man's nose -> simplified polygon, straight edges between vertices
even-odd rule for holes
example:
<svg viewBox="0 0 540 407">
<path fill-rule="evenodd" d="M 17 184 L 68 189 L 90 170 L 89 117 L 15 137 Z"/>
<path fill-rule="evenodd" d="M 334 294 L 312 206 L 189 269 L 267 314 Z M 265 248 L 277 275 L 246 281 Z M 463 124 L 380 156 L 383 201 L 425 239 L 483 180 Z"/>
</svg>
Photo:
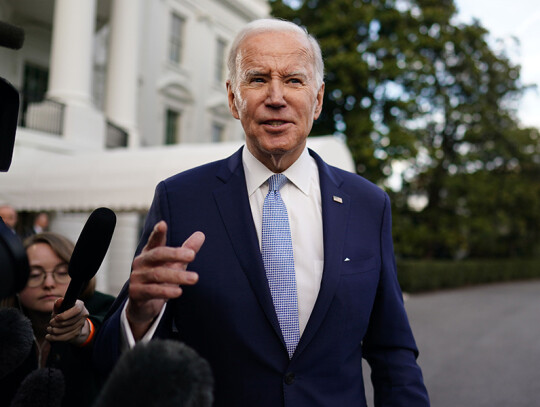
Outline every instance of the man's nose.
<svg viewBox="0 0 540 407">
<path fill-rule="evenodd" d="M 284 95 L 285 90 L 283 84 L 280 80 L 274 79 L 269 82 L 267 90 L 267 94 L 266 105 L 273 107 L 280 107 L 286 105 L 285 98 L 285 93 Z"/>
</svg>

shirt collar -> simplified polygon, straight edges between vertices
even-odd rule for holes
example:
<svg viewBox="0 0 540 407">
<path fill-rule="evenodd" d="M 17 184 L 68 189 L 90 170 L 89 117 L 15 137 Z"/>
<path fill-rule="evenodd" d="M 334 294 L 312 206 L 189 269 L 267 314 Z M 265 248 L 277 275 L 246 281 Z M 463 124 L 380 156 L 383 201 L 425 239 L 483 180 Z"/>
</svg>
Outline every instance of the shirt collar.
<svg viewBox="0 0 540 407">
<path fill-rule="evenodd" d="M 318 170 L 315 161 L 309 154 L 306 146 L 299 158 L 286 170 L 283 173 L 295 186 L 305 194 L 308 195 L 310 190 L 310 180 L 314 177 L 318 177 Z M 250 196 L 267 181 L 268 178 L 274 173 L 252 155 L 247 146 L 243 147 L 242 157 L 248 194 Z"/>
</svg>

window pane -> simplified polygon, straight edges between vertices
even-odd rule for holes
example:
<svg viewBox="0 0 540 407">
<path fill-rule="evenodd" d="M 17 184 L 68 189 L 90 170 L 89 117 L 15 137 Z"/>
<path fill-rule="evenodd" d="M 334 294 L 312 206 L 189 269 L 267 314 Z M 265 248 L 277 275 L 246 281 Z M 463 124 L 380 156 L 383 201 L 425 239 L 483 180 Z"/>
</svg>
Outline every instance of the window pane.
<svg viewBox="0 0 540 407">
<path fill-rule="evenodd" d="M 183 34 L 184 27 L 185 23 L 185 19 L 175 14 L 171 14 L 171 30 L 169 40 L 169 57 L 170 61 L 179 64 L 181 61 L 182 54 Z"/>
<path fill-rule="evenodd" d="M 218 123 L 213 123 L 212 128 L 212 142 L 218 142 L 223 141 L 224 126 Z"/>
<path fill-rule="evenodd" d="M 23 114 L 21 118 L 21 125 L 25 127 L 26 121 L 25 114 L 29 104 L 43 101 L 47 90 L 48 78 L 48 69 L 31 64 L 25 63 L 24 70 L 23 84 L 21 104 Z"/>
<path fill-rule="evenodd" d="M 180 127 L 180 113 L 176 111 L 168 109 L 166 112 L 165 143 L 166 145 L 178 144 L 180 140 L 180 133 L 179 135 Z"/>
<path fill-rule="evenodd" d="M 225 62 L 225 58 L 226 42 L 222 39 L 218 39 L 216 46 L 216 58 L 215 73 L 215 77 L 216 81 L 221 82 L 224 80 Z"/>
</svg>

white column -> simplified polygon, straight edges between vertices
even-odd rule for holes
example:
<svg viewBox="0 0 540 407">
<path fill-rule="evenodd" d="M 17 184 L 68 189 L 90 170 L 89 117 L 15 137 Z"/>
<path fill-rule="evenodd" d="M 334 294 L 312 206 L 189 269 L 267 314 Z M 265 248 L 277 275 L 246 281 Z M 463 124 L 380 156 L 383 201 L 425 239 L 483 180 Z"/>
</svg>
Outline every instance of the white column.
<svg viewBox="0 0 540 407">
<path fill-rule="evenodd" d="M 109 45 L 109 55 L 107 71 L 107 88 L 105 104 L 105 114 L 112 122 L 128 131 L 128 145 L 133 148 L 140 145 L 137 122 L 139 57 L 140 38 L 139 40 L 141 4 L 139 0 L 113 0 L 112 4 Z"/>
<path fill-rule="evenodd" d="M 139 215 L 134 212 L 116 212 L 117 220 L 115 230 L 108 253 L 105 259 L 107 270 L 102 279 L 98 279 L 98 286 L 99 290 L 117 296 L 124 283 L 128 280 L 131 270 L 131 266 L 139 238 Z"/>
<path fill-rule="evenodd" d="M 46 100 L 40 103 L 29 105 L 28 116 L 32 121 L 33 128 L 47 130 L 50 125 L 49 118 L 52 113 L 57 112 L 58 106 L 49 100 L 61 103 L 63 107 L 62 114 L 63 119 L 61 132 L 65 140 L 71 142 L 73 146 L 82 150 L 99 150 L 104 148 L 106 127 L 103 113 L 97 110 L 92 102 L 93 49 L 96 12 L 96 0 L 55 0 L 49 75 L 49 86 Z"/>
<path fill-rule="evenodd" d="M 90 214 L 91 213 L 79 212 L 76 213 L 72 212 L 56 212 L 50 222 L 50 231 L 61 234 L 69 239 L 74 243 L 76 243 L 81 232 Z"/>
<path fill-rule="evenodd" d="M 96 0 L 56 0 L 54 11 L 48 96 L 52 99 L 58 99 L 67 104 L 76 104 L 91 105 L 91 90 L 93 63 L 93 42 L 95 23 Z"/>
</svg>

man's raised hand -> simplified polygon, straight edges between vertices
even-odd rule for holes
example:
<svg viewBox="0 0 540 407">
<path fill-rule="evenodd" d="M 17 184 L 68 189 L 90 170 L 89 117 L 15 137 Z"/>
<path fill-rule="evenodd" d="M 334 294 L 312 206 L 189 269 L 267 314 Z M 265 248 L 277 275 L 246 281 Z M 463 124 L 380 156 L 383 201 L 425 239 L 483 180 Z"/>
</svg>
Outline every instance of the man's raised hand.
<svg viewBox="0 0 540 407">
<path fill-rule="evenodd" d="M 198 280 L 198 274 L 187 270 L 187 265 L 194 260 L 197 253 L 204 242 L 205 237 L 202 232 L 195 232 L 185 241 L 181 247 L 166 247 L 167 224 L 163 221 L 159 221 L 155 226 L 149 237 L 146 245 L 141 252 L 134 260 L 129 285 L 129 302 L 127 308 L 127 316 L 135 339 L 140 339 L 148 329 L 154 319 L 159 313 L 167 300 L 179 297 L 182 293 L 181 285 L 194 285 Z"/>
</svg>

